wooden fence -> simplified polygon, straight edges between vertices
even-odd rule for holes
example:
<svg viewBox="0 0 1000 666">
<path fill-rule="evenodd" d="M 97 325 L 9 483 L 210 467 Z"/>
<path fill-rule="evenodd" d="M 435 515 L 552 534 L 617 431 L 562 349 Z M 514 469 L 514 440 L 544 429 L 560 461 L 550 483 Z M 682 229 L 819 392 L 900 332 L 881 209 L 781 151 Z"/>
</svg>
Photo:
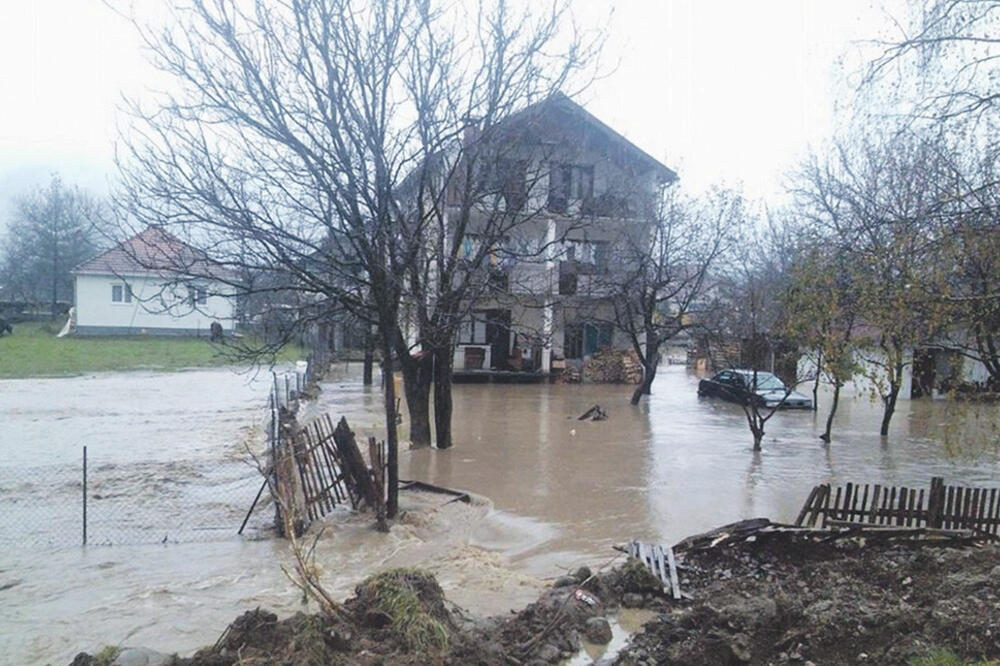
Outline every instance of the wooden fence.
<svg viewBox="0 0 1000 666">
<path fill-rule="evenodd" d="M 795 525 L 813 527 L 819 522 L 822 527 L 842 525 L 846 523 L 904 527 L 923 527 L 952 530 L 963 529 L 997 539 L 1000 528 L 1000 503 L 997 498 L 1000 489 L 945 485 L 942 477 L 932 477 L 929 489 L 849 483 L 833 488 L 828 483 L 814 487 L 798 515 Z"/>
<path fill-rule="evenodd" d="M 339 504 L 350 503 L 352 508 L 357 508 L 357 499 L 348 480 L 340 454 L 334 441 L 334 428 L 329 415 L 325 415 L 305 425 L 296 435 L 297 441 L 294 447 L 307 515 L 310 520 L 315 520 L 329 513 Z"/>
</svg>

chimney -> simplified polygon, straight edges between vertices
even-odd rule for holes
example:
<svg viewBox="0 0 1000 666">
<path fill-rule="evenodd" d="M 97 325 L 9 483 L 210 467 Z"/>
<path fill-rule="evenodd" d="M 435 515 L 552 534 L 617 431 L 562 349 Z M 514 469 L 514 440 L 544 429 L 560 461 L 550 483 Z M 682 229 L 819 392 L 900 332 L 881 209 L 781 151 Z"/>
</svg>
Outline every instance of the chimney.
<svg viewBox="0 0 1000 666">
<path fill-rule="evenodd" d="M 480 134 L 480 129 L 479 124 L 481 119 L 474 116 L 465 116 L 462 120 L 464 124 L 463 129 L 463 146 L 468 147 L 474 143 L 478 138 Z"/>
</svg>

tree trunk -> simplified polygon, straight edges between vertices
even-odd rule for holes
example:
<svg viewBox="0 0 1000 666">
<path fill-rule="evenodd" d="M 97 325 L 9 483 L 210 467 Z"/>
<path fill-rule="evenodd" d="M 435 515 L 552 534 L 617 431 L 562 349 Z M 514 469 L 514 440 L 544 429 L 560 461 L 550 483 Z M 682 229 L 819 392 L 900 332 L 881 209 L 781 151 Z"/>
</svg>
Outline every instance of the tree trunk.
<svg viewBox="0 0 1000 666">
<path fill-rule="evenodd" d="M 636 388 L 631 398 L 631 405 L 638 405 L 642 396 L 651 394 L 650 388 L 655 378 L 657 367 L 655 363 L 650 366 L 644 365 L 643 370 L 643 378 L 641 382 Z"/>
<path fill-rule="evenodd" d="M 449 345 L 447 348 L 434 350 L 434 395 L 435 407 L 434 411 L 435 421 L 435 437 L 437 449 L 446 449 L 452 447 L 451 427 L 453 407 L 452 400 L 452 351 Z"/>
<path fill-rule="evenodd" d="M 821 351 L 817 353 L 816 370 L 816 374 L 812 390 L 813 398 L 813 404 L 812 402 L 813 411 L 818 411 L 818 387 L 820 383 L 821 370 L 822 366 L 822 353 Z M 829 425 L 827 429 L 827 435 L 829 432 Z"/>
<path fill-rule="evenodd" d="M 754 451 L 758 451 L 762 450 L 762 440 L 765 433 L 762 428 L 758 429 L 756 428 L 752 430 L 754 443 L 753 448 Z"/>
<path fill-rule="evenodd" d="M 58 241 L 54 241 L 53 248 L 52 274 L 51 297 L 51 303 L 50 318 L 55 321 L 57 314 L 58 286 L 58 266 L 59 262 Z"/>
<path fill-rule="evenodd" d="M 890 422 L 894 413 L 900 387 L 898 383 L 893 383 L 889 394 L 885 399 L 883 416 L 880 431 L 880 436 L 887 436 L 889 431 Z"/>
<path fill-rule="evenodd" d="M 826 424 L 824 434 L 820 436 L 823 441 L 827 442 L 831 441 L 831 432 L 833 419 L 838 407 L 839 397 L 841 386 L 841 382 L 835 380 L 834 385 L 834 391 L 831 405 Z"/>
<path fill-rule="evenodd" d="M 363 381 L 363 385 L 368 386 L 372 385 L 373 381 L 374 349 L 374 340 L 369 326 L 366 326 L 366 331 L 364 339 Z"/>
<path fill-rule="evenodd" d="M 413 356 L 403 348 L 400 358 L 401 369 L 403 377 L 404 391 L 409 417 L 409 425 L 411 448 L 417 448 L 429 447 L 431 443 L 430 410 L 430 376 L 429 361 L 431 355 Z"/>
<path fill-rule="evenodd" d="M 390 334 L 395 326 L 395 317 L 392 317 L 392 324 L 380 326 L 385 333 L 381 337 L 381 347 L 383 358 L 384 396 L 384 405 L 386 418 L 387 440 L 387 466 L 388 486 L 386 508 L 387 518 L 394 518 L 398 511 L 398 435 L 396 421 L 395 401 L 394 372 Z"/>
</svg>

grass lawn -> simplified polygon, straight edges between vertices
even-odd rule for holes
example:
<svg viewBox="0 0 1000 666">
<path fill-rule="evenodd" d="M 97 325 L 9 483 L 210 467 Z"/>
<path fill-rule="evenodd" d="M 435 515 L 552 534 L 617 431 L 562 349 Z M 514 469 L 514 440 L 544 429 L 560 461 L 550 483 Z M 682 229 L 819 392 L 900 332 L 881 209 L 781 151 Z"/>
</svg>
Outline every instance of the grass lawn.
<svg viewBox="0 0 1000 666">
<path fill-rule="evenodd" d="M 61 324 L 42 322 L 25 322 L 14 325 L 14 335 L 0 337 L 0 378 L 13 378 L 74 375 L 88 372 L 138 370 L 176 370 L 186 368 L 234 365 L 239 362 L 225 355 L 223 345 L 210 343 L 207 338 L 184 338 L 133 336 L 129 337 L 73 337 L 57 338 L 55 334 Z M 278 361 L 295 360 L 305 358 L 303 350 L 289 347 Z"/>
</svg>

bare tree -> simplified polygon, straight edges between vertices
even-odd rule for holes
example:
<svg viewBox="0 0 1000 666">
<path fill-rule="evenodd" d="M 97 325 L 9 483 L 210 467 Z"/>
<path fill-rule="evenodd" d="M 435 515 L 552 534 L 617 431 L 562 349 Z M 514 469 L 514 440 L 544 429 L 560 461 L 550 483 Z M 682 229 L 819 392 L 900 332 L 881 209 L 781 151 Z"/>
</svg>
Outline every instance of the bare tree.
<svg viewBox="0 0 1000 666">
<path fill-rule="evenodd" d="M 725 256 L 738 237 L 744 214 L 742 198 L 731 190 L 715 189 L 700 200 L 686 196 L 672 188 L 664 196 L 654 219 L 649 224 L 627 229 L 614 243 L 613 266 L 605 277 L 613 308 L 613 324 L 625 334 L 643 367 L 643 378 L 631 397 L 632 405 L 638 404 L 642 396 L 650 394 L 660 359 L 660 351 L 663 345 L 687 330 L 705 326 L 714 279 L 713 273 L 719 260 Z"/>
<path fill-rule="evenodd" d="M 576 69 L 578 43 L 561 4 L 540 12 L 514 9 L 502 0 L 466 6 L 404 0 L 357 1 L 353 0 L 191 0 L 175 7 L 172 24 L 161 31 L 138 26 L 155 63 L 177 85 L 150 106 L 132 104 L 133 124 L 123 135 L 120 165 L 123 185 L 117 199 L 133 224 L 159 224 L 212 257 L 214 266 L 230 269 L 219 281 L 238 295 L 295 292 L 316 318 L 335 310 L 347 310 L 376 328 L 383 363 L 391 516 L 396 510 L 398 440 L 393 362 L 409 277 L 420 257 L 438 241 L 453 254 L 455 231 L 435 236 L 429 229 L 442 220 L 439 203 L 451 172 L 439 163 L 461 138 L 470 117 L 498 120 L 550 91 Z M 191 275 L 191 266 L 179 266 L 178 274 Z"/>
<path fill-rule="evenodd" d="M 710 338 L 714 338 L 715 365 L 740 370 L 730 397 L 741 406 L 753 439 L 754 451 L 761 449 L 767 423 L 783 405 L 798 383 L 798 377 L 788 377 L 781 390 L 777 389 L 777 378 L 772 375 L 775 357 L 784 347 L 785 316 L 783 294 L 787 287 L 789 273 L 794 259 L 793 230 L 772 220 L 765 224 L 754 215 L 746 213 L 746 222 L 739 242 L 720 275 L 715 297 L 720 301 L 706 320 L 705 329 Z M 771 393 L 768 398 L 761 397 L 760 393 Z"/>
<path fill-rule="evenodd" d="M 72 269 L 95 253 L 102 243 L 108 216 L 106 204 L 93 195 L 78 188 L 65 185 L 58 175 L 53 175 L 47 187 L 40 188 L 15 199 L 14 214 L 3 244 L 0 263 L 3 282 L 9 292 L 28 302 L 35 304 L 49 302 L 51 317 L 57 317 L 59 301 L 71 302 L 73 298 Z"/>
<path fill-rule="evenodd" d="M 904 112 L 915 120 L 948 121 L 990 121 L 989 117 L 1000 99 L 1000 91 L 996 87 L 997 68 L 1000 63 L 1000 3 L 995 0 L 930 0 L 908 6 L 908 16 L 898 17 L 896 25 L 900 28 L 900 38 L 880 41 L 881 53 L 870 62 L 863 74 L 862 87 L 870 89 L 889 79 L 904 108 Z"/>
<path fill-rule="evenodd" d="M 858 370 L 855 360 L 857 349 L 854 343 L 855 324 L 859 317 L 856 294 L 846 251 L 830 246 L 821 237 L 812 239 L 798 252 L 783 293 L 783 331 L 814 363 L 813 407 L 817 409 L 818 385 L 823 377 L 834 389 L 824 431 L 819 437 L 828 443 L 831 439 L 832 425 L 838 408 L 841 391 Z"/>
</svg>

